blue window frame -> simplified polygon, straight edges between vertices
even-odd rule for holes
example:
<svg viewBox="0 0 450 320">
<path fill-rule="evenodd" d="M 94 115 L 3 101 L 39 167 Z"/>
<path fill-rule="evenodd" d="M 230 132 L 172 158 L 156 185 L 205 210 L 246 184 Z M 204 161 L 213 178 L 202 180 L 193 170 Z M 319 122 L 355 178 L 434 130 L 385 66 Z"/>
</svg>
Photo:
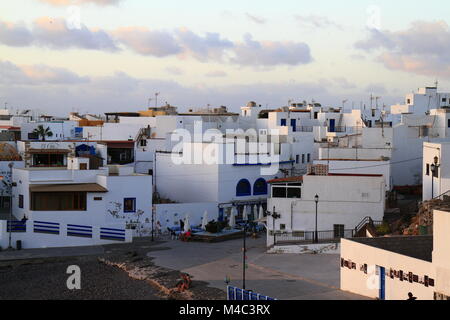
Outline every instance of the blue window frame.
<svg viewBox="0 0 450 320">
<path fill-rule="evenodd" d="M 264 195 L 268 194 L 268 190 L 267 183 L 263 178 L 259 178 L 261 179 L 256 180 L 254 184 L 254 189 L 253 194 L 256 195 Z"/>
<path fill-rule="evenodd" d="M 281 126 L 285 126 L 283 127 L 287 126 L 287 119 L 281 119 Z"/>
<path fill-rule="evenodd" d="M 251 196 L 251 186 L 250 182 L 246 179 L 241 179 L 243 180 L 240 180 L 236 187 L 236 196 L 240 197 L 247 196 Z"/>
<path fill-rule="evenodd" d="M 124 213 L 132 213 L 136 212 L 136 198 L 124 198 L 124 205 L 123 207 Z"/>
</svg>

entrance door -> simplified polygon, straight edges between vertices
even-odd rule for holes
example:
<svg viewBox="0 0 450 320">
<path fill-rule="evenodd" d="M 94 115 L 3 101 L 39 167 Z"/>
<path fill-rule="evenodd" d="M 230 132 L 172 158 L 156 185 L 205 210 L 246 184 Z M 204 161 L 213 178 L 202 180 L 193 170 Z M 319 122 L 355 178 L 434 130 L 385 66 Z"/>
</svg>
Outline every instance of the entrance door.
<svg viewBox="0 0 450 320">
<path fill-rule="evenodd" d="M 330 119 L 330 127 L 329 132 L 335 132 L 335 119 Z"/>
<path fill-rule="evenodd" d="M 380 281 L 379 298 L 381 300 L 385 300 L 385 268 L 383 267 L 378 266 L 379 272 Z"/>
<path fill-rule="evenodd" d="M 296 132 L 297 131 L 297 127 L 296 122 L 298 120 L 294 119 L 291 119 L 291 126 L 293 130 L 293 132 Z"/>
<path fill-rule="evenodd" d="M 218 220 L 219 222 L 223 222 L 224 220 L 224 208 L 220 208 L 219 211 L 219 215 Z"/>
</svg>

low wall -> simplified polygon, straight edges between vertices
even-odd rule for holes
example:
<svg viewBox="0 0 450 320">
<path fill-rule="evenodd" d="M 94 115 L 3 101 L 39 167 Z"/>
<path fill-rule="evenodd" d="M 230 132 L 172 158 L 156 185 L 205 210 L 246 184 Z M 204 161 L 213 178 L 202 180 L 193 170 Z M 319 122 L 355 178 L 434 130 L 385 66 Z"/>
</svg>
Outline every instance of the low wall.
<svg viewBox="0 0 450 320">
<path fill-rule="evenodd" d="M 21 240 L 23 249 L 39 248 L 60 247 L 90 246 L 117 243 L 128 243 L 132 242 L 132 230 L 124 229 L 123 225 L 87 226 L 61 224 L 46 222 L 32 221 L 30 220 L 25 223 L 26 227 L 15 228 L 21 230 L 27 230 L 24 232 L 11 232 L 11 243 L 12 247 L 16 248 L 16 241 Z M 2 220 L 0 223 L 0 247 L 5 250 L 9 244 L 9 234 L 7 226 L 7 221 Z"/>
</svg>

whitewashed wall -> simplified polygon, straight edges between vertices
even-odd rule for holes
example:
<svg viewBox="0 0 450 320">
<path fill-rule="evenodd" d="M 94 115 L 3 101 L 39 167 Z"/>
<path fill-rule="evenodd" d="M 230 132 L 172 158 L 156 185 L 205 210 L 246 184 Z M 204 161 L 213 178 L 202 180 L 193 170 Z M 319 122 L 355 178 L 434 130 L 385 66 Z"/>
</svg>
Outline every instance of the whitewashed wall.
<svg viewBox="0 0 450 320">
<path fill-rule="evenodd" d="M 166 204 L 159 204 L 155 205 L 156 213 L 155 219 L 155 223 L 159 222 L 162 232 L 166 232 L 168 227 L 179 226 L 179 221 L 180 219 L 184 221 L 186 215 L 189 215 L 191 225 L 201 225 L 203 216 L 206 209 L 208 213 L 208 222 L 213 220 L 218 221 L 218 216 L 219 212 L 218 207 L 218 203 L 210 202 L 206 202 L 204 203 L 188 203 Z"/>
</svg>

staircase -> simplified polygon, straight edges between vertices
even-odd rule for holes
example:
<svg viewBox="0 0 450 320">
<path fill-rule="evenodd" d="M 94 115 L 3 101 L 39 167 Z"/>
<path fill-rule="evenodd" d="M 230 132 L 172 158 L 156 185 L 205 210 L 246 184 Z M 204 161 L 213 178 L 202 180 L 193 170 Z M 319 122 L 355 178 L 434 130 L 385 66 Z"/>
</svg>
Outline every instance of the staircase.
<svg viewBox="0 0 450 320">
<path fill-rule="evenodd" d="M 376 227 L 383 224 L 383 221 L 375 221 L 370 217 L 366 217 L 355 227 L 355 231 L 354 236 L 356 238 L 377 237 L 377 234 Z"/>
</svg>

